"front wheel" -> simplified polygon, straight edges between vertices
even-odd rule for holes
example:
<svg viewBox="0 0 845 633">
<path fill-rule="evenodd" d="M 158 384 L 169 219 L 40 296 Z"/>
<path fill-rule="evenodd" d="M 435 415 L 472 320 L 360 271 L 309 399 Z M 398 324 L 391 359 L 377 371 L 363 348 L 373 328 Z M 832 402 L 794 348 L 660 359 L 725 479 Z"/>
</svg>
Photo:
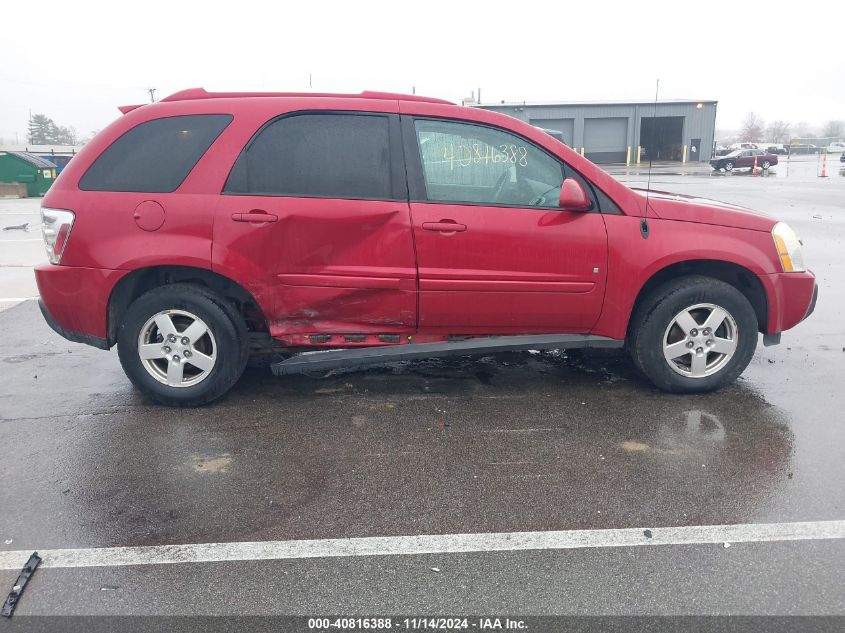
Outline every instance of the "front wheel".
<svg viewBox="0 0 845 633">
<path fill-rule="evenodd" d="M 668 282 L 645 297 L 634 316 L 629 341 L 629 348 L 635 364 L 655 385 L 664 390 L 679 393 L 691 393 L 712 391 L 732 382 L 744 371 L 753 356 L 757 342 L 758 324 L 754 310 L 744 295 L 734 287 L 724 282 L 704 276 L 690 276 Z"/>
<path fill-rule="evenodd" d="M 123 369 L 134 385 L 153 401 L 170 406 L 194 406 L 207 403 L 219 397 L 235 384 L 242 374 L 248 359 L 248 342 L 246 328 L 242 318 L 229 303 L 204 288 L 188 284 L 172 284 L 151 290 L 134 301 L 129 307 L 118 334 L 118 353 Z"/>
<path fill-rule="evenodd" d="M 731 162 L 729 161 L 724 164 L 724 166 L 725 170 L 730 172 L 731 171 L 733 170 L 734 166 L 735 165 Z"/>
</svg>

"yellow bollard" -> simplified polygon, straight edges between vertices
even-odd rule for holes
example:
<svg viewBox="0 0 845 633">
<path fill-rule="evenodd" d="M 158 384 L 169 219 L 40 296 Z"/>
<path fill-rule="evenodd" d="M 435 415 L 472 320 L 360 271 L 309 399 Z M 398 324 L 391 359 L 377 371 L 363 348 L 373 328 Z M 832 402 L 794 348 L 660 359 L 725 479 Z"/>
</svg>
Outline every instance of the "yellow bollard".
<svg viewBox="0 0 845 633">
<path fill-rule="evenodd" d="M 636 164 L 639 166 L 641 162 L 641 153 L 642 147 L 638 145 L 637 148 Z"/>
<path fill-rule="evenodd" d="M 627 146 L 626 161 L 626 166 L 630 166 L 631 152 L 631 146 Z"/>
<path fill-rule="evenodd" d="M 685 164 L 687 160 L 687 145 L 684 145 L 683 147 L 682 164 Z"/>
</svg>

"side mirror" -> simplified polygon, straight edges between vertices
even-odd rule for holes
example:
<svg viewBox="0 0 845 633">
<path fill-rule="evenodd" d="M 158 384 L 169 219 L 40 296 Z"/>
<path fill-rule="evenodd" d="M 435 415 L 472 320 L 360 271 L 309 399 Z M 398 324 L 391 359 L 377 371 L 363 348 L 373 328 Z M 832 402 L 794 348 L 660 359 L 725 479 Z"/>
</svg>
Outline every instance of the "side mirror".
<svg viewBox="0 0 845 633">
<path fill-rule="evenodd" d="M 568 178 L 563 181 L 560 189 L 559 204 L 560 209 L 573 212 L 584 212 L 588 211 L 592 208 L 592 204 L 586 192 L 580 182 L 572 178 Z"/>
</svg>

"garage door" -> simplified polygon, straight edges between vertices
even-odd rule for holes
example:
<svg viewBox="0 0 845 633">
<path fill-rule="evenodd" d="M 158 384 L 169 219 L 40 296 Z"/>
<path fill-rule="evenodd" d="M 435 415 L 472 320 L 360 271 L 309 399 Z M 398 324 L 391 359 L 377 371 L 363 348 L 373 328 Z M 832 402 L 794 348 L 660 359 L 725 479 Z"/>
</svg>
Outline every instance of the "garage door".
<svg viewBox="0 0 845 633">
<path fill-rule="evenodd" d="M 535 126 L 545 129 L 551 132 L 554 137 L 559 139 L 567 145 L 572 147 L 574 142 L 574 119 L 570 118 L 566 119 L 531 119 L 530 123 Z"/>
<path fill-rule="evenodd" d="M 584 120 L 584 139 L 585 157 L 596 163 L 618 163 L 625 162 L 627 151 L 627 133 L 628 117 L 592 118 Z"/>
</svg>

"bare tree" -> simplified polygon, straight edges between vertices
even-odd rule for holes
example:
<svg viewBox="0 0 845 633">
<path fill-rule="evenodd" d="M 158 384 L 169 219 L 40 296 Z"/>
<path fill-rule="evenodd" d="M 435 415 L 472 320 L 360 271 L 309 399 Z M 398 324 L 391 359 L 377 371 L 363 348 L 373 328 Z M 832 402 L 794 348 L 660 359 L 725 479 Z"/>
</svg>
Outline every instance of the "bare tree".
<svg viewBox="0 0 845 633">
<path fill-rule="evenodd" d="M 786 143 L 789 139 L 790 125 L 788 122 L 781 120 L 775 120 L 769 124 L 766 130 L 766 137 L 769 142 L 778 143 Z"/>
<path fill-rule="evenodd" d="M 845 134 L 845 121 L 839 120 L 830 120 L 823 126 L 822 137 L 837 138 L 842 138 Z"/>
<path fill-rule="evenodd" d="M 764 128 L 765 124 L 762 118 L 757 115 L 752 111 L 747 114 L 743 123 L 740 135 L 740 141 L 753 142 L 762 140 L 764 133 Z"/>
<path fill-rule="evenodd" d="M 81 137 L 78 141 L 80 145 L 84 145 L 95 137 L 101 130 L 91 130 L 88 134 Z"/>
<path fill-rule="evenodd" d="M 799 121 L 794 127 L 794 132 L 797 137 L 802 138 L 806 138 L 810 132 L 808 123 L 805 121 Z"/>
</svg>

